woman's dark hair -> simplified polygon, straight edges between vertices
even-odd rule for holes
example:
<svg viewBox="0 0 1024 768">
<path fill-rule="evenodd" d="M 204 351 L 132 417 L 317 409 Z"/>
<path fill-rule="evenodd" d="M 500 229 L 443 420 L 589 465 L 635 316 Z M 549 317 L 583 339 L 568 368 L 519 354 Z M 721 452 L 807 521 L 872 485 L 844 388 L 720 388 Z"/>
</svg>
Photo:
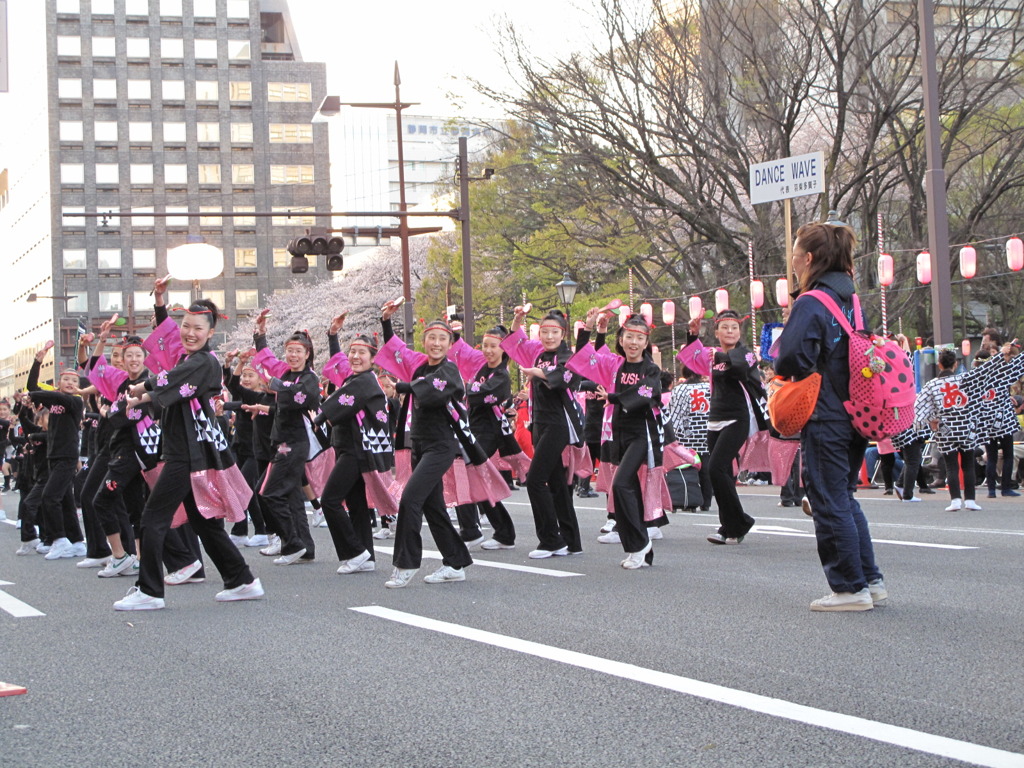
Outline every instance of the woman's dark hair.
<svg viewBox="0 0 1024 768">
<path fill-rule="evenodd" d="M 813 254 L 814 258 L 809 263 L 800 282 L 800 292 L 812 289 L 824 273 L 838 271 L 853 276 L 853 254 L 856 243 L 856 239 L 852 229 L 845 225 L 835 225 L 823 223 L 814 223 L 801 226 L 797 231 L 796 240 L 804 252 Z"/>
<path fill-rule="evenodd" d="M 957 357 L 955 351 L 951 349 L 943 349 L 939 352 L 938 359 L 938 363 L 944 370 L 951 370 L 955 368 Z"/>
<path fill-rule="evenodd" d="M 192 303 L 187 311 L 190 314 L 204 314 L 208 317 L 211 328 L 215 328 L 217 323 L 219 312 L 218 308 L 212 300 L 205 298 L 201 298 Z"/>
<path fill-rule="evenodd" d="M 649 335 L 650 329 L 644 317 L 638 314 L 633 314 L 626 318 L 618 330 L 616 336 L 616 351 L 620 356 L 625 357 L 625 353 L 621 343 L 622 336 L 626 330 L 635 330 L 642 331 Z M 649 358 L 651 357 L 651 346 L 649 342 L 643 351 L 642 356 Z"/>
<path fill-rule="evenodd" d="M 727 320 L 733 320 L 742 325 L 743 318 L 742 318 L 737 311 L 730 309 L 725 309 L 718 313 L 715 317 L 713 322 L 716 329 L 720 322 Z"/>
<path fill-rule="evenodd" d="M 681 365 L 680 375 L 685 379 L 687 383 L 699 383 L 701 376 L 687 366 Z"/>
<path fill-rule="evenodd" d="M 509 331 L 504 325 L 498 324 L 485 332 L 483 336 L 491 336 L 496 338 L 503 339 L 509 335 Z M 509 358 L 508 354 L 502 348 L 502 362 L 507 362 Z"/>
<path fill-rule="evenodd" d="M 377 354 L 378 350 L 377 344 L 373 338 L 366 334 L 359 334 L 350 341 L 350 346 L 357 343 L 368 347 L 372 358 Z"/>
<path fill-rule="evenodd" d="M 129 335 L 124 337 L 121 344 L 123 347 L 136 346 L 143 346 L 143 339 L 136 335 Z"/>
<path fill-rule="evenodd" d="M 564 313 L 560 310 L 556 309 L 551 309 L 541 320 L 541 324 L 547 321 L 553 321 L 562 327 L 563 331 L 567 333 L 568 331 L 568 322 Z"/>
<path fill-rule="evenodd" d="M 314 363 L 315 350 L 311 339 L 307 331 L 303 330 L 297 330 L 285 340 L 285 347 L 291 343 L 298 343 L 304 345 L 307 349 L 309 353 L 306 363 L 306 368 L 311 368 Z"/>
<path fill-rule="evenodd" d="M 423 332 L 425 333 L 430 330 L 439 329 L 446 331 L 450 337 L 454 338 L 454 332 L 448 322 L 442 319 L 435 319 L 425 324 Z"/>
<path fill-rule="evenodd" d="M 670 371 L 662 370 L 660 377 L 661 384 L 663 392 L 668 392 L 674 387 L 674 379 L 672 374 Z"/>
</svg>

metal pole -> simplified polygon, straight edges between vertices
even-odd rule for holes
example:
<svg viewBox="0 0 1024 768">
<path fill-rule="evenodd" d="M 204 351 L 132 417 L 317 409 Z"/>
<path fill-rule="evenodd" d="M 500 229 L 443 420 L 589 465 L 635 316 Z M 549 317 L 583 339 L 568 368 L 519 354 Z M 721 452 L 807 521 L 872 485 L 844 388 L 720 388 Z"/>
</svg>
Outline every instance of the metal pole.
<svg viewBox="0 0 1024 768">
<path fill-rule="evenodd" d="M 413 301 L 411 289 L 411 273 L 408 222 L 407 217 L 403 216 L 399 218 L 399 234 L 401 246 L 402 273 L 404 304 L 404 339 L 407 344 L 412 344 L 413 322 Z M 400 211 L 404 213 L 407 209 L 405 187 L 404 160 L 404 143 L 402 123 L 402 111 L 403 105 L 400 95 L 400 76 L 398 63 L 396 60 L 394 70 L 395 100 L 395 108 L 397 143 Z"/>
<path fill-rule="evenodd" d="M 474 323 L 471 262 L 469 187 L 468 142 L 467 137 L 459 137 L 459 155 L 458 159 L 460 190 L 460 197 L 459 216 L 461 231 L 463 279 L 463 336 L 468 344 L 474 345 Z"/>
<path fill-rule="evenodd" d="M 940 141 L 939 104 L 933 5 L 932 0 L 918 0 L 919 25 L 921 40 L 921 62 L 925 120 L 927 169 L 925 177 L 929 246 L 932 270 L 931 292 L 933 323 L 933 341 L 935 345 L 953 342 L 952 300 L 950 276 L 950 261 L 946 188 Z"/>
<path fill-rule="evenodd" d="M 794 291 L 795 287 L 793 279 L 792 252 L 793 247 L 792 236 L 792 227 L 791 200 L 787 197 L 784 201 L 784 217 L 785 229 L 786 251 L 786 264 L 787 286 L 790 292 Z"/>
</svg>

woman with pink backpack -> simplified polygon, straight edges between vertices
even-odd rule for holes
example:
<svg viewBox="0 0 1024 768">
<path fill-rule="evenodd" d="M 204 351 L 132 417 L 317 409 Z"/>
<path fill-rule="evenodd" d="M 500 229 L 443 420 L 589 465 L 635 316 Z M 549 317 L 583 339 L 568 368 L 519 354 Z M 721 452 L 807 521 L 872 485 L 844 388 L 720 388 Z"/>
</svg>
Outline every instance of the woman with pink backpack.
<svg viewBox="0 0 1024 768">
<path fill-rule="evenodd" d="M 867 520 L 854 496 L 867 441 L 854 427 L 853 418 L 844 404 L 850 400 L 849 335 L 843 326 L 863 327 L 862 322 L 854 322 L 854 312 L 860 310 L 853 283 L 854 234 L 849 226 L 813 223 L 799 228 L 793 250 L 793 269 L 800 287 L 779 342 L 776 370 L 778 375 L 799 380 L 816 371 L 822 375 L 821 387 L 813 414 L 801 432 L 801 444 L 804 482 L 814 521 L 818 552 L 831 593 L 811 603 L 811 611 L 868 611 L 887 597 L 883 577 L 876 564 Z M 845 316 L 840 323 L 826 303 L 834 302 Z M 816 296 L 801 296 L 811 290 L 825 294 L 824 301 Z"/>
</svg>

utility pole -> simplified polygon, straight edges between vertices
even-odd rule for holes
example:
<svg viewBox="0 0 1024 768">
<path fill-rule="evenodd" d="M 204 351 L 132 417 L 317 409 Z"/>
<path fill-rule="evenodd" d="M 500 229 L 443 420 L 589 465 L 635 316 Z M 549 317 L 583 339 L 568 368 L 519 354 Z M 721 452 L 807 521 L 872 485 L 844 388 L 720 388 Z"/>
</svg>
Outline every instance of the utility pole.
<svg viewBox="0 0 1024 768">
<path fill-rule="evenodd" d="M 401 246 L 402 272 L 404 304 L 404 339 L 409 346 L 413 343 L 413 303 L 411 288 L 411 275 L 408 220 L 406 216 L 401 216 L 399 223 L 399 234 Z M 400 96 L 400 76 L 398 63 L 396 60 L 394 69 L 396 136 L 397 142 L 400 212 L 407 212 L 405 180 L 402 116 L 403 103 Z"/>
<path fill-rule="evenodd" d="M 460 136 L 459 141 L 458 170 L 460 189 L 460 196 L 459 217 L 461 232 L 463 276 L 463 305 L 463 336 L 468 344 L 474 345 L 474 323 L 472 285 L 470 228 L 469 186 L 470 180 L 468 162 L 468 139 Z"/>
</svg>

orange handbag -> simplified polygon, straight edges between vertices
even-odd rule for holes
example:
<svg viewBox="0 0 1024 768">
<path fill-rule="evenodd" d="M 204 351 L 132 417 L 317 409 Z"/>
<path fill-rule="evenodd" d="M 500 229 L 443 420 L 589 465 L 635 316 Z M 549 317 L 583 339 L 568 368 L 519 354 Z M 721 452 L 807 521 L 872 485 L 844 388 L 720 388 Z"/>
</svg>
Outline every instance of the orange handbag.
<svg viewBox="0 0 1024 768">
<path fill-rule="evenodd" d="M 799 433 L 813 414 L 820 390 L 822 378 L 819 373 L 815 372 L 798 381 L 779 376 L 773 377 L 768 383 L 767 389 L 769 417 L 774 428 L 784 437 L 790 437 Z"/>
</svg>

